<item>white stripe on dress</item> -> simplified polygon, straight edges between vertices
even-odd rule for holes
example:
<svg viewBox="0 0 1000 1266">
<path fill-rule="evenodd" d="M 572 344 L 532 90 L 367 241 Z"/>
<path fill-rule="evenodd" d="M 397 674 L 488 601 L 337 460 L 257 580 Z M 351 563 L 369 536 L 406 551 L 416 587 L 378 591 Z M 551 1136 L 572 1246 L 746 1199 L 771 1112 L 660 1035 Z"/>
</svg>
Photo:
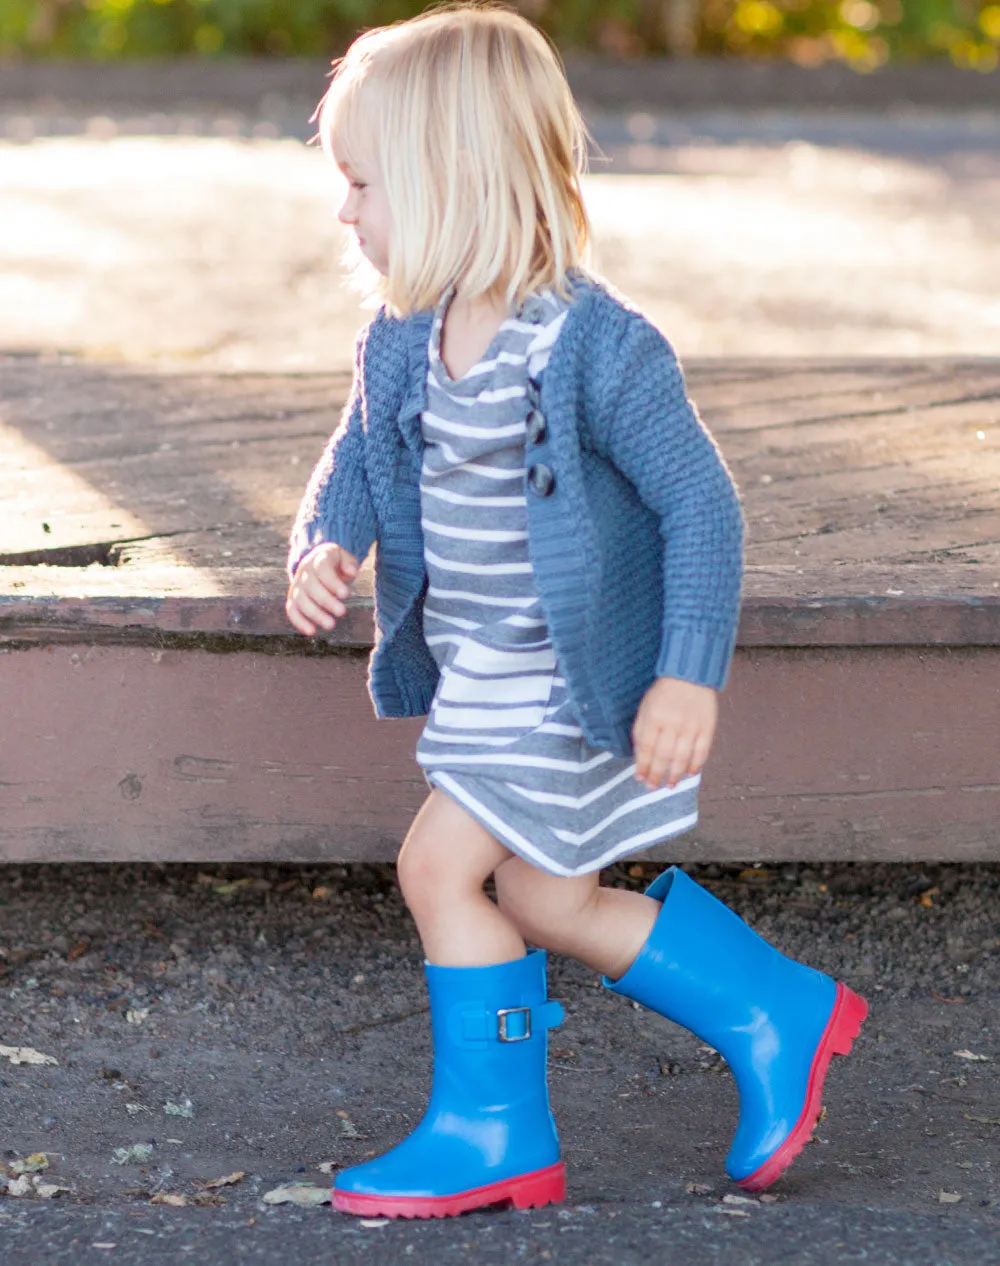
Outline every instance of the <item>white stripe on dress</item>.
<svg viewBox="0 0 1000 1266">
<path fill-rule="evenodd" d="M 434 522 L 425 518 L 422 525 L 423 530 L 448 538 L 482 542 L 504 542 L 527 541 L 527 531 L 509 531 L 477 528 L 473 529 L 454 527 Z"/>
<path fill-rule="evenodd" d="M 451 561 L 425 548 L 425 558 L 443 570 L 463 573 L 476 574 L 508 575 L 519 574 L 526 575 L 532 573 L 531 562 L 484 564 L 464 564 Z"/>
</svg>

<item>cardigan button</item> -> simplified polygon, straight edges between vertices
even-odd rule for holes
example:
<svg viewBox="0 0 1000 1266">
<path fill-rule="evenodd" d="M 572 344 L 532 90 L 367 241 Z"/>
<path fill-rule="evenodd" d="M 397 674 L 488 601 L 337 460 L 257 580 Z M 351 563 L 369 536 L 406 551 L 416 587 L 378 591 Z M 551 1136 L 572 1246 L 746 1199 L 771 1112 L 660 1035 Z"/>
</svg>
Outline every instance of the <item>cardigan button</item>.
<svg viewBox="0 0 1000 1266">
<path fill-rule="evenodd" d="M 529 415 L 527 427 L 527 435 L 528 441 L 532 444 L 540 444 L 544 442 L 547 437 L 547 428 L 545 420 L 542 414 L 534 411 Z"/>
<path fill-rule="evenodd" d="M 522 316 L 529 324 L 538 325 L 543 323 L 545 319 L 544 305 L 543 301 L 534 296 L 530 296 L 523 305 L 522 310 Z"/>
<path fill-rule="evenodd" d="M 553 492 L 555 485 L 555 477 L 551 468 L 544 464 L 532 465 L 528 473 L 528 480 L 534 492 L 541 497 L 547 497 Z"/>
</svg>

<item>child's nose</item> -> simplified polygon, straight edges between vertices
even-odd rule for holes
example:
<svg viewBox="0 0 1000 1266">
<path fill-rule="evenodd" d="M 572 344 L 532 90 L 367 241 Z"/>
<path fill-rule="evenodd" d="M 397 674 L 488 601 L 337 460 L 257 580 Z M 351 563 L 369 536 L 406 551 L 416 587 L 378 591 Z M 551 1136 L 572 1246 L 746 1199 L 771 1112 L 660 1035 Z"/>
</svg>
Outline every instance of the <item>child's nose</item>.
<svg viewBox="0 0 1000 1266">
<path fill-rule="evenodd" d="M 353 191 L 347 195 L 338 212 L 338 217 L 341 222 L 345 224 L 353 224 L 356 220 L 356 213 L 353 204 Z"/>
</svg>

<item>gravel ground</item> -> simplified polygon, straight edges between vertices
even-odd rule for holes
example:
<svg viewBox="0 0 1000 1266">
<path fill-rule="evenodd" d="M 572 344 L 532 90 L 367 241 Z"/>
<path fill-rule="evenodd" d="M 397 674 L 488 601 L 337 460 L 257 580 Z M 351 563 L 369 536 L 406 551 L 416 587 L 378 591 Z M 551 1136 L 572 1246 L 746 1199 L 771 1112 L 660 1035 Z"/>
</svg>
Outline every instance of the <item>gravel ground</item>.
<svg viewBox="0 0 1000 1266">
<path fill-rule="evenodd" d="M 644 1260 L 687 1238 L 706 1262 L 739 1248 L 742 1261 L 853 1261 L 854 1228 L 866 1226 L 868 1261 L 990 1262 L 1000 1233 L 998 1035 L 1000 866 L 858 865 L 686 868 L 784 950 L 846 981 L 869 998 L 873 1011 L 851 1058 L 834 1062 L 818 1138 L 774 1189 L 776 1204 L 723 1204 L 736 1191 L 721 1172 L 736 1114 L 736 1092 L 722 1062 L 688 1033 L 600 988 L 596 976 L 569 960 L 552 959 L 550 992 L 566 1003 L 567 1020 L 551 1041 L 551 1092 L 569 1171 L 569 1204 L 558 1211 L 471 1215 L 447 1224 L 366 1226 L 327 1210 L 265 1205 L 263 1193 L 288 1182 L 328 1183 L 320 1164 L 349 1165 L 384 1149 L 412 1128 L 424 1108 L 430 1073 L 430 1046 L 418 942 L 388 866 L 9 866 L 1 869 L 0 1042 L 53 1055 L 58 1066 L 0 1065 L 0 1131 L 7 1164 L 41 1151 L 50 1159 L 44 1179 L 72 1189 L 44 1207 L 36 1195 L 0 1200 L 0 1231 L 27 1254 L 48 1243 L 52 1261 L 192 1251 L 214 1261 L 224 1242 L 239 1260 L 264 1260 L 297 1242 L 300 1261 L 335 1247 L 349 1261 L 376 1237 L 383 1250 L 415 1261 L 448 1260 L 475 1239 L 483 1262 L 516 1258 L 592 1261 Z M 608 881 L 641 888 L 656 866 L 613 867 Z M 137 1144 L 153 1149 L 142 1163 L 115 1163 L 115 1150 Z M 183 1195 L 208 1207 L 151 1206 L 156 1195 Z M 206 1190 L 204 1183 L 238 1171 L 246 1175 L 232 1186 Z"/>
</svg>

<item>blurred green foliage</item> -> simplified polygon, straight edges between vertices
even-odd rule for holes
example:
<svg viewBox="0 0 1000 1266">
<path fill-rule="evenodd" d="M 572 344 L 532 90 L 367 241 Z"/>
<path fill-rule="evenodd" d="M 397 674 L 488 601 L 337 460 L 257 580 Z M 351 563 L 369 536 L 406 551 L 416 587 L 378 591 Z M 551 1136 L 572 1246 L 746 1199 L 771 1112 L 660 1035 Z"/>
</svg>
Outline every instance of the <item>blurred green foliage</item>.
<svg viewBox="0 0 1000 1266">
<path fill-rule="evenodd" d="M 891 60 L 948 59 L 960 66 L 987 72 L 996 69 L 1000 44 L 1000 0 L 517 0 L 512 4 L 549 33 L 561 49 L 588 49 L 631 57 L 668 52 L 787 58 L 808 66 L 836 59 L 865 72 Z M 360 30 L 412 16 L 428 6 L 413 0 L 0 0 L 0 57 L 68 56 L 101 59 L 189 54 L 271 56 L 338 55 Z"/>
</svg>

